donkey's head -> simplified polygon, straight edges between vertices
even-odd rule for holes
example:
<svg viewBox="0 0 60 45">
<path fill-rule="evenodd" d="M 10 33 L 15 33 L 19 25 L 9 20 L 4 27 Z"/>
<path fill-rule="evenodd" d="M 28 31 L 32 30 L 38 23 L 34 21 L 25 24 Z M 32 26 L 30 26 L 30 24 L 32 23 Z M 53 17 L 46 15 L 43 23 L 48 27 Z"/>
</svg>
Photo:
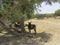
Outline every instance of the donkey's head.
<svg viewBox="0 0 60 45">
<path fill-rule="evenodd" d="M 31 21 L 27 23 L 29 24 L 29 25 L 33 22 Z"/>
</svg>

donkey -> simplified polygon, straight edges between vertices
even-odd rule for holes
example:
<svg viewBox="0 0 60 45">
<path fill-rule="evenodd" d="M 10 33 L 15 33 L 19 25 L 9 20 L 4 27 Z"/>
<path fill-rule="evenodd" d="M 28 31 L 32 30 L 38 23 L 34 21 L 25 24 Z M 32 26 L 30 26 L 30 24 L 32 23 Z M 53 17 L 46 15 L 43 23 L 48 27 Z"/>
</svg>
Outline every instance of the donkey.
<svg viewBox="0 0 60 45">
<path fill-rule="evenodd" d="M 28 22 L 28 25 L 25 26 L 28 26 L 29 32 L 30 34 L 31 32 L 31 31 L 33 28 L 36 35 L 36 25 L 35 24 L 31 24 L 31 22 Z"/>
</svg>

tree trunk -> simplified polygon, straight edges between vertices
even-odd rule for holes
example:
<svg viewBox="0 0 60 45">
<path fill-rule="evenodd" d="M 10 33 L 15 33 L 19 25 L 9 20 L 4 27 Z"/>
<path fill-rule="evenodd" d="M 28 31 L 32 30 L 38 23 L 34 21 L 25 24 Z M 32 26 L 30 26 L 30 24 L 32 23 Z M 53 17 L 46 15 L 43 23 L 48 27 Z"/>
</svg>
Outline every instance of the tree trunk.
<svg viewBox="0 0 60 45">
<path fill-rule="evenodd" d="M 21 30 L 24 34 L 25 31 L 24 24 L 24 17 L 22 17 L 21 20 Z"/>
<path fill-rule="evenodd" d="M 5 25 L 5 23 L 0 20 L 0 26 L 4 29 L 10 33 L 15 34 L 16 34 L 17 31 L 19 33 L 18 29 L 16 28 L 11 27 L 13 26 L 9 26 L 9 27 Z M 13 28 L 14 32 L 12 30 Z M 11 23 L 11 25 L 12 25 L 12 24 Z"/>
</svg>

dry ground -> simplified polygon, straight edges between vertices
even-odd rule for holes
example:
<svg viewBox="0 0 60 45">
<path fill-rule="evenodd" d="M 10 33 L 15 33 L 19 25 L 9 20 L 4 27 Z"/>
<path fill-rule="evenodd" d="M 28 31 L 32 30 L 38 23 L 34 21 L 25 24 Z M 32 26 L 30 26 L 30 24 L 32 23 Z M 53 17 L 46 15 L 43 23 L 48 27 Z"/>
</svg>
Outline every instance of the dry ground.
<svg viewBox="0 0 60 45">
<path fill-rule="evenodd" d="M 35 19 L 28 20 L 33 22 L 32 23 L 36 24 L 37 28 L 37 33 L 45 32 L 49 33 L 53 35 L 51 41 L 50 40 L 47 44 L 46 42 L 46 45 L 60 45 L 60 19 L 57 19 L 52 18 L 48 19 L 41 19 L 43 20 Z"/>
<path fill-rule="evenodd" d="M 33 24 L 35 24 L 37 28 L 36 29 L 37 30 L 37 33 L 47 32 L 46 33 L 52 34 L 52 36 L 51 36 L 51 40 L 49 40 L 49 42 L 42 44 L 42 42 L 38 42 L 38 44 L 36 44 L 36 42 L 33 42 L 33 44 L 25 44 L 25 45 L 60 45 L 60 19 L 54 19 L 54 18 L 51 19 L 51 18 L 50 19 L 42 19 L 41 21 L 40 19 L 32 19 L 25 22 L 26 24 L 28 21 L 32 21 Z M 6 45 L 23 45 L 19 41 L 16 42 L 16 41 L 11 41 L 11 42 L 8 42 L 9 44 L 6 44 Z M 4 43 L 0 45 L 5 45 Z M 31 32 L 34 33 L 34 31 Z M 11 43 L 14 43 L 14 44 L 11 44 Z M 38 39 L 38 40 L 40 40 Z M 27 40 L 27 39 L 26 39 Z M 31 42 L 31 41 L 30 41 Z M 40 44 L 41 43 L 41 44 Z"/>
</svg>

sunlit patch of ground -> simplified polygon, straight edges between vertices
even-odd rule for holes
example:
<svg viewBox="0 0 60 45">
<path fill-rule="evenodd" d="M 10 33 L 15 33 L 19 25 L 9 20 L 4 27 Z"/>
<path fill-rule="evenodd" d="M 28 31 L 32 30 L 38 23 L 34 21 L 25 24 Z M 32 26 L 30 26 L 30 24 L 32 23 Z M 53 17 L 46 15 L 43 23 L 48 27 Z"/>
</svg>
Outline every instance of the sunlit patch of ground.
<svg viewBox="0 0 60 45">
<path fill-rule="evenodd" d="M 29 38 L 29 34 L 26 34 L 28 37 L 21 38 L 19 37 L 19 39 L 16 40 L 13 40 L 9 42 L 3 43 L 1 45 L 60 45 L 60 19 L 49 18 L 49 19 L 42 19 L 41 21 L 40 19 L 31 19 L 31 20 L 25 21 L 25 23 L 28 23 L 28 21 L 32 21 L 32 24 L 35 24 L 36 25 L 36 31 L 37 31 L 37 34 L 35 35 L 32 34 L 32 36 L 30 36 L 30 38 Z M 33 29 L 31 33 L 34 33 Z M 29 32 L 27 28 L 26 31 Z M 15 38 L 19 36 L 16 36 Z M 21 37 L 23 37 L 22 35 Z M 5 32 L 6 33 L 6 32 Z M 0 35 L 1 35 L 1 34 Z M 25 36 L 25 35 L 24 35 Z M 33 37 L 33 38 L 32 38 Z M 50 38 L 50 39 L 49 39 Z"/>
</svg>

